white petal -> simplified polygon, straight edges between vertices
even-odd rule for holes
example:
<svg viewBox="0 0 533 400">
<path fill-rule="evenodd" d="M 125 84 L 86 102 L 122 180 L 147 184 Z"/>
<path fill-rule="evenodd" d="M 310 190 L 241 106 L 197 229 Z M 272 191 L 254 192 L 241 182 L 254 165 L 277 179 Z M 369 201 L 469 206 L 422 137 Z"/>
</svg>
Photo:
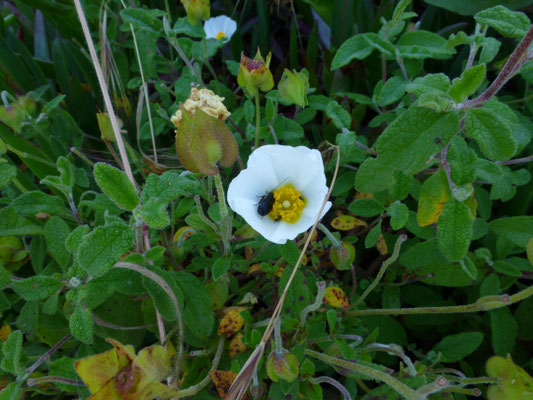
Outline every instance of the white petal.
<svg viewBox="0 0 533 400">
<path fill-rule="evenodd" d="M 204 22 L 204 30 L 206 34 L 206 39 L 209 39 L 216 38 L 216 34 L 214 24 L 211 18 Z"/>
<path fill-rule="evenodd" d="M 227 18 L 224 23 L 224 31 L 226 35 L 228 42 L 236 31 L 237 27 L 237 25 L 236 21 L 232 20 L 231 18 Z"/>
</svg>

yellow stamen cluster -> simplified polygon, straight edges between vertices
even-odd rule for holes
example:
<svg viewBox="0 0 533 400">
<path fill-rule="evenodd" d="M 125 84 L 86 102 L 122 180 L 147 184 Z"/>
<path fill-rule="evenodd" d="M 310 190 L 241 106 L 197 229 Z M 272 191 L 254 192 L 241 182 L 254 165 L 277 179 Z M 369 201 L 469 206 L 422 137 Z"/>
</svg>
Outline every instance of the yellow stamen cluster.
<svg viewBox="0 0 533 400">
<path fill-rule="evenodd" d="M 272 219 L 275 221 L 284 221 L 290 223 L 297 223 L 306 204 L 305 200 L 298 190 L 294 188 L 291 184 L 287 184 L 273 191 L 274 199 L 274 203 L 272 209 L 268 215 Z"/>
<path fill-rule="evenodd" d="M 226 37 L 226 34 L 225 33 L 221 31 L 222 32 L 219 32 L 216 36 L 216 38 L 217 40 L 222 38 Z"/>
</svg>

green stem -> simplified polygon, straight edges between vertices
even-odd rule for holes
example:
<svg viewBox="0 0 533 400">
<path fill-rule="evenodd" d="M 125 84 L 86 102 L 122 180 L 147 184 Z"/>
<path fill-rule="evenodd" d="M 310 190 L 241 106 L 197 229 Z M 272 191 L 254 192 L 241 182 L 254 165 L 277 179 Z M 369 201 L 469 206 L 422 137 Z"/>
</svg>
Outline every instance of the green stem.
<svg viewBox="0 0 533 400">
<path fill-rule="evenodd" d="M 29 192 L 15 176 L 12 181 L 19 190 L 23 193 Z"/>
<path fill-rule="evenodd" d="M 202 206 L 200 200 L 200 196 L 195 194 L 194 198 L 195 204 L 197 209 L 198 215 L 201 219 L 204 222 L 212 228 L 214 232 L 219 234 L 220 233 L 216 225 L 204 214 Z"/>
<path fill-rule="evenodd" d="M 329 230 L 326 226 L 321 223 L 319 223 L 317 227 L 325 234 L 332 244 L 333 247 L 336 248 L 340 248 L 341 246 L 341 244 Z"/>
<path fill-rule="evenodd" d="M 388 259 L 384 261 L 376 277 L 372 283 L 368 287 L 358 300 L 353 303 L 352 308 L 354 308 L 362 302 L 372 291 L 377 285 L 382 278 L 390 264 L 392 264 L 398 258 L 400 249 L 403 242 L 407 240 L 407 235 L 400 235 L 396 241 L 393 253 Z"/>
<path fill-rule="evenodd" d="M 381 381 L 388 385 L 408 400 L 420 400 L 420 396 L 417 395 L 416 392 L 392 376 L 384 372 L 371 368 L 367 366 L 348 361 L 335 357 L 323 354 L 310 349 L 306 349 L 305 354 L 311 357 L 318 359 L 327 364 L 347 369 L 353 372 L 365 375 L 375 380 Z"/>
<path fill-rule="evenodd" d="M 70 379 L 58 376 L 43 376 L 43 377 L 28 379 L 26 384 L 29 386 L 34 386 L 39 385 L 43 383 L 61 383 L 76 386 L 86 386 L 82 381 Z"/>
<path fill-rule="evenodd" d="M 255 98 L 256 118 L 256 131 L 254 149 L 256 149 L 259 147 L 259 143 L 260 123 L 260 107 L 259 90 L 256 91 Z"/>
<path fill-rule="evenodd" d="M 77 149 L 75 147 L 71 147 L 70 151 L 75 154 L 84 161 L 92 168 L 94 167 L 94 162 L 93 162 Z"/>
<path fill-rule="evenodd" d="M 480 298 L 474 303 L 457 306 L 429 307 L 397 308 L 393 309 L 378 309 L 356 310 L 346 311 L 346 315 L 352 316 L 369 315 L 396 315 L 419 314 L 437 314 L 460 313 L 465 313 L 487 311 L 507 306 L 522 300 L 533 295 L 533 286 L 531 286 L 511 296 L 507 295 L 485 296 Z"/>
<path fill-rule="evenodd" d="M 231 226 L 231 220 L 230 220 L 226 203 L 224 191 L 220 174 L 214 175 L 215 184 L 219 202 L 221 216 L 222 218 L 221 229 L 222 239 L 224 246 L 224 254 L 227 254 L 230 250 L 230 240 L 232 227 Z"/>
<path fill-rule="evenodd" d="M 207 39 L 203 38 L 204 48 L 204 56 L 206 65 L 208 69 L 212 75 L 214 79 L 218 82 L 218 79 L 216 74 L 210 63 L 208 55 Z"/>
<path fill-rule="evenodd" d="M 54 163 L 39 157 L 22 151 L 20 151 L 6 143 L 6 148 L 10 151 L 14 153 L 21 158 L 25 158 L 37 161 L 51 167 L 56 168 L 56 164 Z"/>
</svg>

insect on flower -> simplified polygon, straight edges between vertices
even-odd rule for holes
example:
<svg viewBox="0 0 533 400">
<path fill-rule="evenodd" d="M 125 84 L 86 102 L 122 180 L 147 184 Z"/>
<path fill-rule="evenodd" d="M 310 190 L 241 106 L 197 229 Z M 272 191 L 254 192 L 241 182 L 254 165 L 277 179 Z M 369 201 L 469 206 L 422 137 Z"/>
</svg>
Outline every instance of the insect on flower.
<svg viewBox="0 0 533 400">
<path fill-rule="evenodd" d="M 317 217 L 328 190 L 321 156 L 319 152 L 303 146 L 296 147 L 277 145 L 267 145 L 259 148 L 252 153 L 248 161 L 248 166 L 230 184 L 228 191 L 228 202 L 231 208 L 243 217 L 249 225 L 267 239 L 275 243 L 281 244 L 293 239 L 299 234 L 311 227 Z M 321 217 L 329 210 L 332 204 L 328 202 L 325 207 Z"/>
</svg>

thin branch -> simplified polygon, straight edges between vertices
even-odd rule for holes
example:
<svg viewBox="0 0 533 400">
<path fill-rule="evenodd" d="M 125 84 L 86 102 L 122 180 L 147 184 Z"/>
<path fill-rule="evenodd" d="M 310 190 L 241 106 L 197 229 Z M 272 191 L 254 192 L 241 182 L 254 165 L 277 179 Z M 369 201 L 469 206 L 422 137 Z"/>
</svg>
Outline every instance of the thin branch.
<svg viewBox="0 0 533 400">
<path fill-rule="evenodd" d="M 393 253 L 388 259 L 384 261 L 376 277 L 372 283 L 368 287 L 364 292 L 353 304 L 350 308 L 354 308 L 362 302 L 372 291 L 377 285 L 385 273 L 390 264 L 392 264 L 399 256 L 400 249 L 403 242 L 407 240 L 407 236 L 403 234 L 398 237 L 395 245 Z"/>
<path fill-rule="evenodd" d="M 72 333 L 69 333 L 61 339 L 49 350 L 45 353 L 33 364 L 26 370 L 26 377 L 30 375 L 45 361 L 63 345 L 66 341 L 72 337 Z"/>
<path fill-rule="evenodd" d="M 502 295 L 486 296 L 480 298 L 474 303 L 457 306 L 429 307 L 397 308 L 391 309 L 378 309 L 352 310 L 346 311 L 345 314 L 350 316 L 369 315 L 396 315 L 419 314 L 439 314 L 462 313 L 469 313 L 474 312 L 487 311 L 504 307 L 520 301 L 533 295 L 533 286 L 531 286 L 511 296 L 506 294 Z"/>
<path fill-rule="evenodd" d="M 513 76 L 524 63 L 527 59 L 529 46 L 533 43 L 533 24 L 527 32 L 521 41 L 515 49 L 498 75 L 489 87 L 475 99 L 469 100 L 464 102 L 459 105 L 459 108 L 470 108 L 479 106 L 492 98 L 508 80 L 512 78 Z"/>
</svg>

